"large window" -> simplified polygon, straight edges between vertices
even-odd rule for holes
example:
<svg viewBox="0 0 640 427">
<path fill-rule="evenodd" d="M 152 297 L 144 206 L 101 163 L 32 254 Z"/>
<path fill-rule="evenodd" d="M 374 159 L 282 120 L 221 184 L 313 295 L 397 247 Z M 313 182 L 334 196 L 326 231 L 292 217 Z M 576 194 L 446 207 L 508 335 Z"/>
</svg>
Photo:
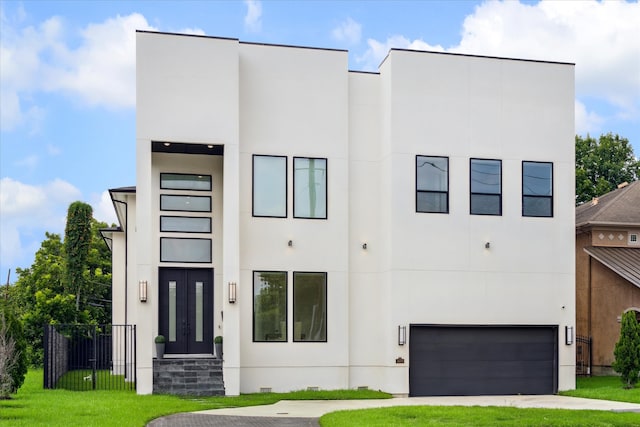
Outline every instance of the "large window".
<svg viewBox="0 0 640 427">
<path fill-rule="evenodd" d="M 294 157 L 293 161 L 294 171 L 294 218 L 302 218 L 327 219 L 327 160 L 323 158 L 308 158 Z"/>
<path fill-rule="evenodd" d="M 294 341 L 321 342 L 327 342 L 327 277 L 326 273 L 305 272 L 293 272 L 293 313 Z"/>
<path fill-rule="evenodd" d="M 416 156 L 416 212 L 439 213 L 449 213 L 448 198 L 448 157 Z"/>
<path fill-rule="evenodd" d="M 253 279 L 253 340 L 257 342 L 274 341 L 287 342 L 287 272 L 279 272 L 255 271 Z"/>
<path fill-rule="evenodd" d="M 501 176 L 501 160 L 477 159 L 470 159 L 470 187 L 471 191 L 470 200 L 470 213 L 476 215 L 501 215 L 502 201 Z"/>
<path fill-rule="evenodd" d="M 211 212 L 211 197 L 209 196 L 172 195 L 162 194 L 160 197 L 160 209 L 163 211 L 177 211 L 200 212 Z"/>
<path fill-rule="evenodd" d="M 160 232 L 173 232 L 196 233 L 211 233 L 211 217 L 195 217 L 173 216 L 160 216 Z"/>
<path fill-rule="evenodd" d="M 262 217 L 281 217 L 283 218 L 287 216 L 287 157 L 283 156 L 275 156 L 253 155 L 253 216 Z"/>
<path fill-rule="evenodd" d="M 549 162 L 540 162 L 522 161 L 522 215 L 534 217 L 553 217 L 553 164 Z"/>
</svg>

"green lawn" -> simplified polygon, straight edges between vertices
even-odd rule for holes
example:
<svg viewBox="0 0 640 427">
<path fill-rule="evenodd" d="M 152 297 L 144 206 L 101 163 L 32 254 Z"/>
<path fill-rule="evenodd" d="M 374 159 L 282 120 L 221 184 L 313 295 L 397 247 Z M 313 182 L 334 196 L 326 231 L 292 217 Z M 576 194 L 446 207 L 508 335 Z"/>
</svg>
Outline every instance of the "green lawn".
<svg viewBox="0 0 640 427">
<path fill-rule="evenodd" d="M 154 395 L 140 396 L 131 391 L 73 391 L 61 389 L 51 390 L 43 389 L 43 370 L 30 370 L 23 385 L 12 400 L 0 400 L 0 426 L 53 426 L 97 426 L 140 427 L 158 417 L 175 413 L 227 407 L 237 407 L 270 404 L 283 400 L 390 398 L 388 394 L 370 390 L 314 391 L 302 391 L 284 394 L 276 393 L 252 394 L 230 397 L 183 398 L 165 395 Z"/>
<path fill-rule="evenodd" d="M 0 401 L 0 426 L 122 426 L 141 427 L 154 418 L 175 413 L 217 408 L 250 406 L 275 403 L 280 400 L 389 398 L 389 394 L 373 391 L 303 391 L 283 394 L 275 393 L 242 395 L 238 397 L 181 398 L 175 396 L 159 395 L 139 396 L 131 391 L 92 391 L 46 390 L 42 389 L 42 371 L 29 371 L 25 383 L 12 400 Z M 323 427 L 359 426 L 572 426 L 640 426 L 640 413 L 614 413 L 602 411 L 579 411 L 536 409 L 521 409 L 505 407 L 394 407 L 375 409 L 337 412 L 323 416 L 320 421 Z M 640 388 L 624 391 L 617 377 L 593 377 L 578 380 L 578 390 L 561 394 L 583 397 L 595 397 L 640 403 Z"/>
</svg>

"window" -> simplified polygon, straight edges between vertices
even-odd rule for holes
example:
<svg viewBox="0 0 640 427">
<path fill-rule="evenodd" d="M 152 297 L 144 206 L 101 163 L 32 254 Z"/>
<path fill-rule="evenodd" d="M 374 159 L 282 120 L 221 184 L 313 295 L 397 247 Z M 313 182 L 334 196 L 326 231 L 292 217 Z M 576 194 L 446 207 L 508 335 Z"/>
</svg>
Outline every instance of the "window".
<svg viewBox="0 0 640 427">
<path fill-rule="evenodd" d="M 172 238 L 160 237 L 161 262 L 181 262 L 210 263 L 212 260 L 212 253 L 211 251 L 212 243 L 211 239 L 183 238 Z"/>
<path fill-rule="evenodd" d="M 416 212 L 439 213 L 449 213 L 448 198 L 448 157 L 416 156 Z"/>
<path fill-rule="evenodd" d="M 308 158 L 294 157 L 294 218 L 327 219 L 327 160 L 318 158 Z"/>
<path fill-rule="evenodd" d="M 160 173 L 160 188 L 163 189 L 187 190 L 206 191 L 211 191 L 211 176 L 205 175 L 188 174 L 168 173 Z"/>
<path fill-rule="evenodd" d="M 164 211 L 179 211 L 202 212 L 211 212 L 211 197 L 207 196 L 170 195 L 162 194 L 160 197 L 160 209 Z"/>
<path fill-rule="evenodd" d="M 540 162 L 522 161 L 522 215 L 529 217 L 553 217 L 553 167 L 552 163 L 546 162 Z"/>
<path fill-rule="evenodd" d="M 327 342 L 327 273 L 299 272 L 294 272 L 293 275 L 293 328 L 294 341 L 319 342 Z"/>
<path fill-rule="evenodd" d="M 638 245 L 640 242 L 638 238 L 638 234 L 632 233 L 631 232 L 628 236 L 628 243 L 631 245 Z"/>
<path fill-rule="evenodd" d="M 287 342 L 287 272 L 279 272 L 254 271 L 253 284 L 253 341 L 258 342 L 266 342 L 270 341 Z"/>
<path fill-rule="evenodd" d="M 253 155 L 253 216 L 260 217 L 278 217 L 285 218 L 287 215 L 287 157 L 283 156 L 275 156 Z"/>
<path fill-rule="evenodd" d="M 160 216 L 160 231 L 165 232 L 203 233 L 211 233 L 211 218 L 207 217 L 193 217 L 171 216 Z"/>
<path fill-rule="evenodd" d="M 471 191 L 470 200 L 470 213 L 474 215 L 501 215 L 502 196 L 501 193 L 501 160 L 477 159 L 470 159 L 470 187 Z"/>
</svg>

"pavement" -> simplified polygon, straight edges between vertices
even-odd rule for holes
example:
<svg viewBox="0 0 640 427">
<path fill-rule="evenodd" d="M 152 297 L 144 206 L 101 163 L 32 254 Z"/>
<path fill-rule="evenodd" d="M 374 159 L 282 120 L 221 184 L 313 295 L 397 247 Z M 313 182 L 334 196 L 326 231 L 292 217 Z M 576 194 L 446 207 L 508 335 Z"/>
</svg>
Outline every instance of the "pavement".
<svg viewBox="0 0 640 427">
<path fill-rule="evenodd" d="M 318 418 L 327 413 L 342 410 L 350 410 L 396 406 L 501 406 L 521 408 L 538 408 L 584 410 L 598 410 L 618 412 L 636 412 L 640 414 L 640 404 L 551 395 L 521 396 L 448 396 L 358 400 L 283 401 L 274 404 L 248 407 L 218 409 L 171 415 L 157 419 L 148 424 L 149 427 L 215 427 L 224 426 L 247 427 L 269 427 L 273 426 L 292 427 L 319 427 Z"/>
</svg>

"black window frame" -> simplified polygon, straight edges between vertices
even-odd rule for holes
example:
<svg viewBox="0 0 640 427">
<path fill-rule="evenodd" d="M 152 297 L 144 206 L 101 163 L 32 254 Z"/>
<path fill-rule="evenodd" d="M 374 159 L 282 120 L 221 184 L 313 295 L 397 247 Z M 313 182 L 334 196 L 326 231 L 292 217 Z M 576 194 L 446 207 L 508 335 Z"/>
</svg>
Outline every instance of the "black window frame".
<svg viewBox="0 0 640 427">
<path fill-rule="evenodd" d="M 288 333 L 289 322 L 288 315 L 288 301 L 289 295 L 288 284 L 289 282 L 288 271 L 278 270 L 253 270 L 252 273 L 252 342 L 259 343 L 287 343 L 289 338 Z M 284 303 L 285 322 L 284 339 L 280 340 L 260 340 L 256 339 L 256 308 L 255 299 L 256 273 L 279 273 L 284 274 L 284 297 L 285 305 Z"/>
<path fill-rule="evenodd" d="M 160 194 L 160 211 L 167 212 L 191 212 L 208 213 L 212 212 L 212 196 L 199 196 L 188 194 Z M 165 197 L 188 197 L 205 199 L 209 199 L 209 205 L 208 210 L 198 210 L 176 209 L 167 209 L 162 207 L 162 199 Z"/>
<path fill-rule="evenodd" d="M 173 215 L 160 215 L 159 227 L 159 231 L 163 233 L 174 233 L 197 234 L 212 234 L 212 218 L 209 216 L 195 216 Z M 196 231 L 174 230 L 166 230 L 162 228 L 162 224 L 163 218 L 175 218 L 194 219 L 198 219 L 207 220 L 209 225 L 209 231 Z"/>
<path fill-rule="evenodd" d="M 253 217 L 266 218 L 287 218 L 288 216 L 288 156 L 280 155 L 258 154 L 252 154 L 252 178 L 251 182 L 252 190 L 251 194 L 252 214 Z M 285 179 L 284 185 L 285 189 L 284 210 L 284 215 L 264 215 L 256 214 L 255 203 L 255 161 L 256 157 L 264 157 L 279 158 L 284 159 L 285 171 L 284 175 Z"/>
<path fill-rule="evenodd" d="M 552 218 L 554 215 L 554 200 L 553 196 L 554 190 L 554 166 L 553 162 L 523 160 L 521 165 L 522 193 L 521 205 L 523 217 L 540 218 Z M 544 164 L 550 166 L 550 195 L 546 196 L 540 195 L 529 195 L 525 194 L 525 163 L 534 164 Z M 549 199 L 550 211 L 548 215 L 534 215 L 525 213 L 525 198 L 540 199 Z"/>
<path fill-rule="evenodd" d="M 161 172 L 160 175 L 160 189 L 163 190 L 191 191 L 206 192 L 211 192 L 213 185 L 212 180 L 212 176 L 205 174 L 183 173 Z M 167 186 L 163 186 L 163 175 L 188 176 L 198 176 L 207 177 L 208 179 L 209 188 L 207 189 L 186 188 L 182 188 Z"/>
<path fill-rule="evenodd" d="M 292 162 L 292 166 L 293 194 L 293 205 L 292 209 L 293 213 L 293 218 L 301 219 L 322 220 L 327 220 L 329 208 L 328 203 L 328 191 L 329 193 L 328 184 L 329 184 L 328 177 L 328 158 L 324 157 L 294 156 Z M 296 181 L 295 164 L 297 159 L 318 160 L 325 160 L 325 176 L 324 180 L 325 190 L 325 199 L 324 197 L 325 209 L 324 216 L 320 217 L 302 216 L 296 215 Z"/>
<path fill-rule="evenodd" d="M 168 263 L 201 264 L 211 264 L 213 261 L 213 255 L 212 238 L 179 237 L 160 237 L 159 254 L 159 258 L 161 263 Z M 209 257 L 208 261 L 193 261 L 175 260 L 171 260 L 163 259 L 162 248 L 162 242 L 166 240 L 205 240 L 209 242 Z"/>
<path fill-rule="evenodd" d="M 445 214 L 449 214 L 450 210 L 449 197 L 450 180 L 449 175 L 449 156 L 418 155 L 416 154 L 415 165 L 415 188 L 416 192 L 415 201 L 415 209 L 416 213 L 428 213 Z M 431 158 L 446 159 L 447 163 L 446 178 L 446 191 L 422 190 L 418 189 L 418 164 L 419 158 Z M 446 194 L 446 210 L 440 211 L 419 210 L 419 204 L 418 200 L 421 193 L 432 194 Z"/>
<path fill-rule="evenodd" d="M 294 317 L 292 320 L 292 327 L 294 328 L 292 340 L 296 343 L 300 342 L 303 343 L 324 343 L 328 342 L 328 324 L 329 320 L 328 311 L 328 272 L 312 271 L 293 271 L 292 276 L 293 280 L 292 291 L 292 313 Z M 295 296 L 296 288 L 296 274 L 316 274 L 324 276 L 324 307 L 325 319 L 324 330 L 325 340 L 297 340 L 295 336 L 295 306 L 296 300 Z"/>
<path fill-rule="evenodd" d="M 503 184 L 502 161 L 501 159 L 483 158 L 470 158 L 469 163 L 469 191 L 470 195 L 469 202 L 469 209 L 470 215 L 491 216 L 502 216 L 502 209 L 503 199 L 502 195 L 503 191 Z M 499 166 L 499 173 L 500 177 L 499 188 L 500 189 L 499 193 L 473 192 L 473 181 L 472 177 L 473 171 L 473 163 L 475 160 L 486 161 L 498 162 Z M 498 213 L 473 213 L 473 195 L 486 196 L 497 196 L 499 201 Z"/>
</svg>

